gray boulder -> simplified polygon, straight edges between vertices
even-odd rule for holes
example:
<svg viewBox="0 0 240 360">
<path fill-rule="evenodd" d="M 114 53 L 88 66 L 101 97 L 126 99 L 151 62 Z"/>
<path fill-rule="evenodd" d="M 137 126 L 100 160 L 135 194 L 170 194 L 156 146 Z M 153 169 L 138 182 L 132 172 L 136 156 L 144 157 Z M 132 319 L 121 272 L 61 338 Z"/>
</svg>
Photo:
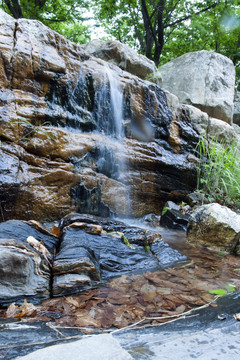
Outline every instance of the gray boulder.
<svg viewBox="0 0 240 360">
<path fill-rule="evenodd" d="M 153 74 L 157 72 L 154 62 L 150 60 L 143 55 L 139 54 L 128 46 L 116 40 L 107 42 L 102 40 L 97 40 L 89 42 L 88 44 L 82 46 L 89 54 L 118 66 L 122 69 L 143 79 L 145 79 Z M 161 78 L 159 75 L 149 79 L 155 82 L 161 83 Z"/>
<path fill-rule="evenodd" d="M 228 208 L 217 203 L 211 203 L 213 204 L 204 205 L 197 208 L 190 216 L 187 231 L 187 240 L 192 243 L 198 244 L 204 246 L 220 251 L 225 251 L 229 253 L 237 253 L 240 235 L 240 216 Z"/>
<path fill-rule="evenodd" d="M 240 126 L 240 93 L 238 90 L 235 95 L 234 102 L 234 106 L 233 119 L 233 123 L 239 126 Z"/>
<path fill-rule="evenodd" d="M 211 51 L 202 50 L 202 51 L 188 53 L 181 56 L 164 65 L 159 69 L 162 76 L 162 87 L 167 90 L 176 95 L 181 103 L 193 105 L 207 113 L 212 117 L 220 119 L 230 124 L 232 123 L 234 94 L 235 76 L 235 69 L 231 60 L 223 55 L 215 53 Z"/>
</svg>

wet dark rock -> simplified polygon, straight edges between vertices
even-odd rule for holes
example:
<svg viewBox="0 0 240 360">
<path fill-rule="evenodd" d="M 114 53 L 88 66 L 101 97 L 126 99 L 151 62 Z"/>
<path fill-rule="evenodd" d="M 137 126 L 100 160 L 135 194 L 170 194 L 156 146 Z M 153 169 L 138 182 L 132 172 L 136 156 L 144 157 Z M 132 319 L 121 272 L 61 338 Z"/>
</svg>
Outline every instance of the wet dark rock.
<svg viewBox="0 0 240 360">
<path fill-rule="evenodd" d="M 161 235 L 157 232 L 143 229 L 112 219 L 106 219 L 91 215 L 73 213 L 66 216 L 60 221 L 60 226 L 62 234 L 61 244 L 53 265 L 53 295 L 64 295 L 85 290 L 118 275 L 135 273 L 144 271 L 145 269 L 152 270 L 169 266 L 173 266 L 180 261 L 186 260 L 186 257 L 181 255 L 178 251 L 171 249 L 163 240 Z"/>
<path fill-rule="evenodd" d="M 156 231 L 143 229 L 112 219 L 106 219 L 91 215 L 70 214 L 60 221 L 61 237 L 60 239 L 52 235 L 38 223 L 15 220 L 5 222 L 0 224 L 0 254 L 1 258 L 0 267 L 0 306 L 6 306 L 14 302 L 21 305 L 24 299 L 36 304 L 52 296 L 63 296 L 83 291 L 99 285 L 111 278 L 124 274 L 131 274 L 173 266 L 184 260 L 184 256 L 169 247 L 163 240 L 161 235 Z M 29 241 L 29 236 L 44 248 L 39 248 Z M 49 249 L 49 256 L 46 254 Z"/>
<path fill-rule="evenodd" d="M 62 230 L 67 226 L 71 225 L 72 223 L 81 222 L 88 224 L 100 225 L 103 229 L 104 230 L 108 232 L 115 231 L 122 231 L 126 229 L 126 225 L 124 222 L 110 218 L 104 218 L 102 217 L 89 214 L 71 213 L 64 217 L 60 220 L 59 225 L 60 230 Z"/>
<path fill-rule="evenodd" d="M 29 246 L 26 241 L 29 236 L 33 236 L 37 240 L 45 245 L 51 254 L 53 255 L 54 252 L 59 243 L 59 239 L 47 231 L 43 227 L 41 231 L 39 226 L 35 225 L 34 223 L 17 220 L 10 220 L 5 222 L 0 223 L 0 238 L 7 239 L 14 239 L 20 244 L 24 244 L 25 246 Z"/>
<path fill-rule="evenodd" d="M 88 249 L 94 259 L 95 258 L 99 263 L 101 276 L 101 280 L 105 280 L 114 276 L 141 271 L 147 268 L 152 268 L 153 269 L 158 267 L 158 263 L 154 257 L 146 252 L 143 246 L 134 245 L 134 249 L 123 243 L 121 237 L 103 233 L 101 236 L 89 234 L 76 227 L 69 226 L 64 229 L 63 236 L 59 252 L 56 257 L 56 263 L 58 264 L 59 255 L 62 259 L 70 253 L 76 253 L 76 258 L 80 261 L 81 254 Z M 90 276 L 93 281 L 98 279 L 99 274 L 94 267 L 91 273 L 86 265 L 86 272 L 83 268 L 82 273 L 90 275 Z M 54 276 L 57 275 L 53 268 Z"/>
<path fill-rule="evenodd" d="M 153 253 L 157 258 L 159 262 L 160 267 L 163 268 L 175 266 L 180 264 L 181 263 L 188 261 L 188 258 L 184 255 L 183 255 L 176 250 L 171 248 L 170 246 L 163 241 L 159 241 L 161 242 L 156 242 L 151 245 L 151 250 Z"/>
<path fill-rule="evenodd" d="M 40 226 L 36 224 L 23 222 L 18 220 L 11 220 L 0 224 L 0 255 L 1 259 L 0 266 L 0 306 L 6 306 L 14 302 L 18 304 L 22 304 L 24 299 L 35 304 L 39 303 L 43 300 L 49 298 L 51 293 L 50 288 L 51 275 L 50 262 L 51 259 L 46 258 L 43 253 L 39 252 L 26 241 L 30 235 L 46 247 L 52 255 L 57 246 L 59 239 L 44 230 L 40 231 Z"/>
<path fill-rule="evenodd" d="M 181 211 L 171 208 L 167 210 L 165 214 L 161 216 L 160 223 L 161 226 L 171 229 L 186 230 L 187 228 L 188 223 L 189 215 L 183 214 Z"/>
</svg>

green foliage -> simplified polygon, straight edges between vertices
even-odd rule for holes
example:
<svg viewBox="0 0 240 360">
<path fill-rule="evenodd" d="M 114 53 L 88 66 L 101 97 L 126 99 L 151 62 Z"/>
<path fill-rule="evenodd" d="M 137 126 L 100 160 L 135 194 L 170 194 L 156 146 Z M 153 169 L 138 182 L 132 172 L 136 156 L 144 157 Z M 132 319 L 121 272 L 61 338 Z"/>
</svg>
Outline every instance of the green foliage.
<svg viewBox="0 0 240 360">
<path fill-rule="evenodd" d="M 204 193 L 210 202 L 215 201 L 222 203 L 222 204 L 240 206 L 240 156 L 238 147 L 236 145 L 236 141 L 229 145 L 224 141 L 210 140 L 209 142 L 204 138 L 199 141 L 198 148 L 201 161 L 198 170 L 198 190 Z"/>
<path fill-rule="evenodd" d="M 236 290 L 234 285 L 230 284 L 227 284 L 224 288 L 223 290 L 223 288 L 210 290 L 209 293 L 213 295 L 217 295 L 221 296 L 222 295 L 226 295 L 228 293 L 232 293 Z"/>
<path fill-rule="evenodd" d="M 72 41 L 83 43 L 90 40 L 90 32 L 89 27 L 83 24 L 83 22 L 86 18 L 85 12 L 89 9 L 89 0 L 23 0 L 16 0 L 12 2 L 5 0 L 3 0 L 0 7 L 11 15 L 16 18 L 23 18 L 35 19 L 40 21 L 54 30 L 64 35 Z"/>
<path fill-rule="evenodd" d="M 170 211 L 170 208 L 166 206 L 164 207 L 163 208 L 161 215 L 164 215 L 169 209 Z"/>
<path fill-rule="evenodd" d="M 129 248 L 134 249 L 135 249 L 135 248 L 123 234 L 122 237 L 124 244 L 128 246 Z"/>
<path fill-rule="evenodd" d="M 213 290 L 210 290 L 209 293 L 213 295 L 223 295 L 227 294 L 227 291 L 224 289 L 217 289 Z"/>
</svg>

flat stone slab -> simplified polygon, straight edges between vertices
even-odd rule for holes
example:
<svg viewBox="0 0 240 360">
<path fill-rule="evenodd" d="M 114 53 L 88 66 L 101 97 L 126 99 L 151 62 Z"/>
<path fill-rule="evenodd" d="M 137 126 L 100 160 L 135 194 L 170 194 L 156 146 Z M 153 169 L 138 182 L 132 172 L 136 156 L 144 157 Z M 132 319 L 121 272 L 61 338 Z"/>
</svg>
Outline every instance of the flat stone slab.
<svg viewBox="0 0 240 360">
<path fill-rule="evenodd" d="M 102 335 L 98 335 L 87 337 L 81 340 L 70 343 L 51 346 L 44 349 L 38 350 L 25 356 L 16 358 L 16 359 L 21 360 L 64 360 L 68 359 L 81 360 L 129 360 L 133 359 L 129 353 L 121 347 L 117 339 L 113 338 L 113 336 L 109 334 L 104 334 Z"/>
</svg>

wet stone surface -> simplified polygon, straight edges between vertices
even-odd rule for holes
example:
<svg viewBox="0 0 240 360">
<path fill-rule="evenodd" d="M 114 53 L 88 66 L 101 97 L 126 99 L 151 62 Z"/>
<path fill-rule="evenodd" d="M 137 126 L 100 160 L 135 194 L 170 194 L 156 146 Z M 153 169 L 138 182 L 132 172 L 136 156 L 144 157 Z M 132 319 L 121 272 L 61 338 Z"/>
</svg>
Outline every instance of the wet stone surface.
<svg viewBox="0 0 240 360">
<path fill-rule="evenodd" d="M 174 265 L 186 260 L 185 256 L 172 248 L 164 242 L 160 233 L 127 225 L 120 221 L 109 219 L 104 219 L 94 216 L 71 214 L 61 221 L 59 227 L 56 232 L 59 237 L 55 236 L 35 222 L 27 222 L 16 220 L 0 223 L 0 249 L 2 261 L 0 267 L 0 305 L 4 307 L 14 302 L 20 306 L 25 299 L 37 305 L 43 300 L 53 296 L 66 296 L 93 288 L 114 277 L 125 274 L 129 275 L 137 273 L 142 273 L 147 270 L 155 270 Z M 49 254 L 49 258 L 42 250 L 27 242 L 29 235 Z"/>
</svg>

